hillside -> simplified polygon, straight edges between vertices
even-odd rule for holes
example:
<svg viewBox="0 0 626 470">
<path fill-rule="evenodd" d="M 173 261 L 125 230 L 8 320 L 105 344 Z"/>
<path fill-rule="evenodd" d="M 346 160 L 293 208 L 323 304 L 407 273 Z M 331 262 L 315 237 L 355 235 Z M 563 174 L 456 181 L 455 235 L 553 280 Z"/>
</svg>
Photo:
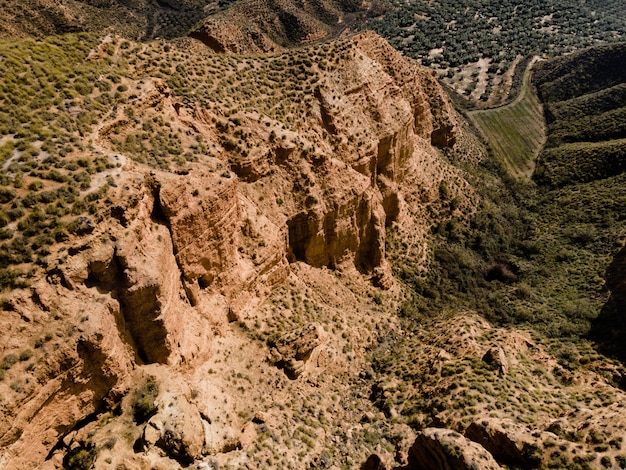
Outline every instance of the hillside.
<svg viewBox="0 0 626 470">
<path fill-rule="evenodd" d="M 579 231 L 579 243 L 596 248 L 604 245 L 604 253 L 615 255 L 604 263 L 606 282 L 612 296 L 591 324 L 590 336 L 599 346 L 600 350 L 622 360 L 626 359 L 621 339 L 624 329 L 622 316 L 623 306 L 623 263 L 622 234 L 616 228 L 621 227 L 625 218 L 624 211 L 623 185 L 626 166 L 626 125 L 622 115 L 626 107 L 624 88 L 626 84 L 626 71 L 623 66 L 626 52 L 626 45 L 622 44 L 592 48 L 544 64 L 537 72 L 537 87 L 544 101 L 548 126 L 547 144 L 541 155 L 535 178 L 542 185 L 549 188 L 563 188 L 551 193 L 566 195 L 585 194 L 585 209 L 587 222 L 584 226 L 573 225 L 572 232 Z M 618 240 L 612 249 L 611 240 Z"/>
<path fill-rule="evenodd" d="M 548 143 L 534 180 L 513 177 L 530 171 L 493 154 L 454 107 L 433 71 L 402 55 L 374 33 L 349 34 L 351 5 L 339 3 L 305 4 L 296 14 L 293 3 L 241 3 L 201 23 L 207 37 L 147 40 L 141 27 L 133 32 L 143 43 L 106 31 L 0 41 L 0 100 L 6 104 L 0 119 L 0 469 L 355 468 L 483 468 L 622 468 L 626 466 L 625 367 L 619 361 L 625 227 L 625 173 L 617 171 L 586 180 L 564 159 L 549 159 L 552 149 L 593 146 L 601 153 L 622 140 L 561 142 L 564 125 L 593 115 L 612 116 L 622 89 L 609 70 L 621 46 L 594 49 L 546 63 L 536 75 L 547 120 Z M 535 116 L 542 109 L 531 85 L 506 109 L 510 123 L 521 114 Z M 572 70 L 588 73 L 594 85 L 574 91 Z M 254 4 L 264 20 L 254 24 L 243 21 Z M 90 8 L 121 10 L 112 2 L 90 2 Z M 339 31 L 337 20 L 348 27 L 338 39 L 318 40 Z M 535 150 L 544 128 L 533 126 Z M 264 21 L 283 12 L 288 21 Z"/>
<path fill-rule="evenodd" d="M 328 0 L 313 2 L 278 0 L 267 1 L 251 0 L 243 0 L 236 3 L 225 10 L 207 18 L 193 28 L 190 35 L 218 52 L 229 52 L 242 53 L 278 51 L 283 48 L 330 38 L 350 29 L 357 23 L 355 13 L 364 8 L 363 2 L 352 0 Z"/>
<path fill-rule="evenodd" d="M 147 40 L 157 38 L 173 38 L 186 36 L 193 29 L 194 35 L 211 45 L 220 44 L 233 52 L 274 49 L 303 42 L 309 42 L 333 35 L 349 27 L 356 19 L 354 13 L 364 6 L 353 0 L 325 0 L 312 3 L 286 0 L 269 1 L 249 0 L 242 1 L 192 0 L 64 0 L 57 2 L 46 0 L 4 0 L 1 5 L 3 13 L 0 23 L 0 38 L 31 37 L 41 37 L 72 32 L 112 32 L 138 40 Z"/>
<path fill-rule="evenodd" d="M 546 107 L 547 127 L 547 142 L 539 161 L 539 168 L 536 176 L 541 182 L 554 186 L 561 186 L 578 182 L 586 182 L 618 175 L 625 170 L 626 153 L 626 70 L 623 65 L 626 59 L 626 45 L 622 43 L 616 45 L 593 48 L 541 65 L 536 72 L 536 79 L 538 92 Z"/>
<path fill-rule="evenodd" d="M 386 227 L 401 223 L 406 229 L 406 249 L 425 260 L 431 220 L 452 216 L 453 211 L 439 197 L 439 184 L 445 179 L 459 199 L 454 214 L 470 213 L 476 201 L 461 171 L 441 158 L 436 148 L 456 146 L 463 155 L 476 143 L 463 130 L 432 73 L 405 61 L 379 37 L 370 34 L 272 56 L 221 56 L 189 41 L 140 44 L 114 37 L 75 35 L 2 43 L 4 97 L 14 100 L 2 129 L 4 215 L 3 264 L 1 422 L 2 468 L 112 465 L 174 468 L 194 462 L 297 468 L 319 461 L 360 463 L 379 445 L 394 448 L 393 437 L 411 432 L 397 423 L 383 436 L 376 430 L 380 419 L 358 425 L 363 413 L 377 413 L 368 399 L 368 381 L 359 377 L 366 368 L 365 349 L 376 341 L 376 332 L 399 328 L 393 314 L 403 290 L 393 280 L 385 251 Z M 347 432 L 353 444 L 342 445 Z"/>
<path fill-rule="evenodd" d="M 39 0 L 18 1 L 14 0 L 4 0 L 2 4 L 3 15 L 0 19 L 0 38 L 17 37 L 40 37 L 71 32 L 101 32 L 113 30 L 131 38 L 175 37 L 185 35 L 192 26 L 206 16 L 220 8 L 218 3 L 205 0 L 133 0 L 129 1 L 107 0 L 63 0 L 59 1 Z"/>
</svg>

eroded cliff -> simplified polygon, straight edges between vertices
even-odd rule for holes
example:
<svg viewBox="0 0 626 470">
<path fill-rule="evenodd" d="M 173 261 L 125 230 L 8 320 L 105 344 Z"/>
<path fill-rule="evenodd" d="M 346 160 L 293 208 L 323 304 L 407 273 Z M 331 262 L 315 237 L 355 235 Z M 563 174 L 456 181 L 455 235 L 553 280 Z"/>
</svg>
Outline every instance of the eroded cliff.
<svg viewBox="0 0 626 470">
<path fill-rule="evenodd" d="M 94 180 L 88 191 L 98 192 L 107 181 L 97 221 L 85 215 L 75 235 L 53 248 L 55 258 L 27 288 L 15 290 L 3 303 L 2 353 L 9 359 L 4 370 L 0 468 L 69 467 L 80 461 L 124 468 L 172 467 L 197 462 L 250 462 L 247 453 L 259 448 L 259 439 L 268 433 L 297 427 L 294 436 L 272 437 L 275 443 L 294 441 L 280 460 L 296 467 L 318 460 L 360 457 L 358 446 L 344 451 L 310 420 L 299 429 L 301 405 L 332 409 L 339 404 L 309 388 L 314 382 L 321 391 L 349 393 L 374 330 L 355 326 L 364 321 L 381 326 L 393 321 L 390 311 L 379 308 L 381 287 L 391 306 L 402 297 L 385 255 L 386 229 L 402 225 L 411 236 L 410 245 L 427 260 L 426 240 L 440 180 L 457 178 L 452 190 L 460 196 L 457 214 L 472 212 L 473 196 L 460 170 L 443 160 L 437 146 L 464 152 L 456 137 L 464 132 L 432 73 L 410 64 L 372 33 L 286 55 L 232 58 L 213 54 L 192 43 L 136 45 L 145 53 L 159 52 L 163 61 L 184 60 L 216 63 L 234 87 L 245 85 L 245 92 L 219 96 L 202 88 L 213 80 L 210 73 L 193 92 L 184 81 L 192 78 L 181 71 L 181 81 L 165 82 L 150 61 L 133 61 L 123 86 L 137 91 L 126 102 L 112 109 L 92 130 L 89 150 L 119 163 Z M 269 93 L 261 86 L 271 69 L 280 64 L 285 73 L 313 77 L 296 98 L 288 85 Z M 138 147 L 134 142 L 151 132 L 174 136 L 185 151 L 169 154 L 151 142 Z M 107 38 L 89 57 L 97 63 L 111 52 L 121 68 L 127 64 L 120 41 Z M 326 426 L 336 430 L 359 414 L 350 404 L 323 418 Z M 288 290 L 298 299 L 286 310 L 274 308 Z M 282 99 L 296 110 L 276 112 Z M 354 402 L 366 407 L 366 394 Z"/>
<path fill-rule="evenodd" d="M 218 54 L 196 41 L 136 43 L 117 37 L 68 36 L 51 42 L 31 41 L 7 51 L 8 82 L 38 83 L 48 55 L 64 65 L 54 69 L 72 89 L 57 97 L 48 85 L 42 115 L 56 120 L 44 122 L 16 107 L 9 116 L 29 131 L 5 130 L 0 142 L 2 154 L 1 281 L 12 288 L 1 295 L 0 468 L 206 468 L 356 468 L 421 467 L 434 458 L 443 465 L 622 465 L 622 369 L 580 346 L 566 345 L 557 353 L 525 331 L 495 326 L 449 299 L 437 304 L 439 291 L 422 282 L 431 263 L 447 263 L 438 280 L 475 295 L 470 283 L 500 283 L 530 311 L 535 292 L 521 281 L 532 258 L 516 263 L 504 253 L 495 253 L 488 266 L 467 250 L 453 248 L 465 242 L 486 253 L 505 245 L 488 239 L 504 235 L 496 217 L 519 217 L 515 209 L 468 218 L 502 193 L 502 182 L 489 170 L 485 149 L 455 113 L 432 73 L 399 55 L 382 39 L 370 33 L 271 54 Z M 617 300 L 621 286 L 621 255 L 608 274 Z M 423 318 L 421 310 L 429 300 L 442 307 L 434 319 Z M 34 85 L 11 98 L 27 105 L 39 89 Z M 472 239 L 463 232 L 475 223 L 485 230 Z M 479 184 L 493 199 L 478 197 Z M 20 61 L 24 50 L 33 50 L 28 61 Z M 439 251 L 432 252 L 433 238 L 439 237 Z M 532 244 L 519 241 L 532 257 Z"/>
</svg>

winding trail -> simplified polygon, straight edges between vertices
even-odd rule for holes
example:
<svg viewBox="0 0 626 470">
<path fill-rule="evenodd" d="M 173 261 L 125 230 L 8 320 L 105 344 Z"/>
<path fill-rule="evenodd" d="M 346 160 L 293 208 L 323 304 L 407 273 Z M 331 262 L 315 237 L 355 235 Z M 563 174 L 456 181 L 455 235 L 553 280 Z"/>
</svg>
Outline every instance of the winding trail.
<svg viewBox="0 0 626 470">
<path fill-rule="evenodd" d="M 509 103 L 488 109 L 469 111 L 467 115 L 474 125 L 480 130 L 496 158 L 507 170 L 513 177 L 529 180 L 534 172 L 537 157 L 546 140 L 545 119 L 543 113 L 543 107 L 531 85 L 532 66 L 541 59 L 535 56 L 529 63 L 524 73 L 521 90 L 517 97 Z"/>
</svg>

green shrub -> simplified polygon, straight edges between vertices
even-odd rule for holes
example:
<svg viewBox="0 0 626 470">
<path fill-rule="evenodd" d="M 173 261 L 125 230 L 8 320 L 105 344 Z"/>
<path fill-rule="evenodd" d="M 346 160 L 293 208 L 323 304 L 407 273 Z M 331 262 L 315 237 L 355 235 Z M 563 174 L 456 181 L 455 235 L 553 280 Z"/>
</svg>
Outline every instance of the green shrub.
<svg viewBox="0 0 626 470">
<path fill-rule="evenodd" d="M 23 273 L 17 269 L 10 269 L 2 268 L 0 271 L 0 289 L 5 288 L 14 288 L 18 287 L 19 282 L 18 282 Z M 1 264 L 12 264 L 13 259 L 6 259 L 6 258 L 1 261 Z"/>
<path fill-rule="evenodd" d="M 93 468 L 94 459 L 96 455 L 95 450 L 92 445 L 81 445 L 81 446 L 69 451 L 65 456 L 63 464 L 64 470 L 89 470 Z"/>
<path fill-rule="evenodd" d="M 10 369 L 13 365 L 17 363 L 19 359 L 17 355 L 13 354 L 9 354 L 3 358 L 1 368 L 6 370 Z"/>
<path fill-rule="evenodd" d="M 19 356 L 19 361 L 23 361 L 22 362 L 29 360 L 32 357 L 33 353 L 30 349 L 25 349 L 27 350 L 22 351 Z"/>
<path fill-rule="evenodd" d="M 9 188 L 4 187 L 0 187 L 0 204 L 3 204 L 12 201 L 15 197 L 15 191 Z"/>
<path fill-rule="evenodd" d="M 149 378 L 145 384 L 139 392 L 136 400 L 132 407 L 133 411 L 133 418 L 137 424 L 141 424 L 145 422 L 157 412 L 157 407 L 155 403 L 155 400 L 159 392 L 157 383 L 153 378 Z"/>
</svg>

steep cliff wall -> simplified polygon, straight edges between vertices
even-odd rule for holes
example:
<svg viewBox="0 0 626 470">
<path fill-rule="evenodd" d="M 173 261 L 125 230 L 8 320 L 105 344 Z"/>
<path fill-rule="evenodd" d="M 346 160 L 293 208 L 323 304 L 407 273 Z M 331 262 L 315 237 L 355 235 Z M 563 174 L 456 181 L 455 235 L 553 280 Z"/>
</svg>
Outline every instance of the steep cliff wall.
<svg viewBox="0 0 626 470">
<path fill-rule="evenodd" d="M 349 376 L 357 372 L 350 361 L 361 361 L 372 332 L 360 325 L 365 310 L 372 311 L 371 324 L 388 321 L 376 307 L 381 301 L 374 286 L 390 289 L 390 303 L 401 297 L 385 255 L 386 231 L 400 228 L 407 236 L 407 255 L 424 254 L 440 181 L 447 179 L 460 202 L 456 215 L 471 211 L 474 197 L 460 171 L 441 157 L 438 146 L 464 151 L 455 141 L 462 128 L 432 74 L 406 61 L 374 34 L 366 34 L 331 45 L 320 45 L 288 55 L 232 59 L 161 44 L 138 46 L 178 60 L 209 61 L 225 69 L 215 76 L 235 77 L 249 69 L 253 87 L 243 93 L 203 92 L 207 77 L 187 88 L 182 71 L 170 84 L 149 74 L 162 75 L 149 60 L 135 64 L 124 84 L 137 92 L 126 103 L 114 109 L 95 127 L 89 143 L 93 150 L 125 166 L 94 179 L 94 189 L 109 180 L 106 198 L 83 222 L 91 228 L 55 248 L 58 256 L 28 288 L 12 292 L 3 303 L 0 336 L 4 358 L 0 428 L 1 468 L 57 468 L 81 457 L 131 468 L 175 467 L 251 446 L 266 420 L 279 429 L 294 415 L 278 410 L 273 394 L 279 389 L 282 397 L 309 396 L 307 381 L 326 371 Z M 283 96 L 270 96 L 260 91 L 269 72 L 279 61 L 291 63 L 284 72 L 316 79 L 298 99 L 288 86 L 277 89 Z M 287 280 L 307 295 L 306 322 L 294 306 L 278 313 L 263 301 Z M 320 457 L 321 449 L 293 450 L 289 454 L 302 465 Z M 155 143 L 158 138 L 177 138 L 171 156 Z M 314 344 L 299 354 L 298 338 L 314 331 Z M 267 324 L 283 319 L 278 341 L 269 336 Z M 303 107 L 293 115 L 275 112 L 284 102 Z M 314 54 L 324 54 L 324 64 L 306 58 Z M 354 325 L 342 336 L 343 321 Z M 255 416 L 256 408 L 264 408 L 266 414 Z M 131 145 L 141 135 L 145 144 Z"/>
</svg>

